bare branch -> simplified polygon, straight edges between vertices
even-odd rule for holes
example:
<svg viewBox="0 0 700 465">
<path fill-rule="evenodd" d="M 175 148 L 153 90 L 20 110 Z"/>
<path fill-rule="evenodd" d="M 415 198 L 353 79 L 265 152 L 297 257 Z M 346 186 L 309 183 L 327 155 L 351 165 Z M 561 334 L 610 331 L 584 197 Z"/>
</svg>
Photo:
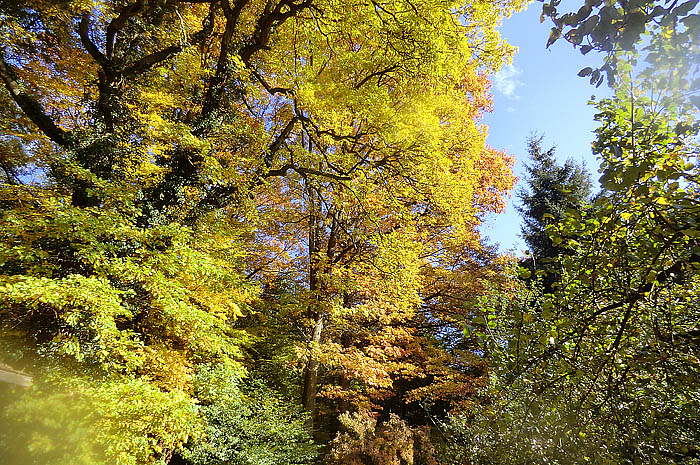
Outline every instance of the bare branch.
<svg viewBox="0 0 700 465">
<path fill-rule="evenodd" d="M 145 72 L 154 66 L 174 56 L 183 50 L 183 46 L 179 45 L 173 45 L 164 49 L 145 56 L 135 62 L 130 66 L 124 70 L 123 74 L 128 75 L 133 75 Z M 208 15 L 203 21 L 202 29 L 193 35 L 190 44 L 199 44 L 213 33 L 214 19 L 218 0 L 212 0 Z"/>
<path fill-rule="evenodd" d="M 109 60 L 99 50 L 89 36 L 90 16 L 88 12 L 82 14 L 78 29 L 79 34 L 82 44 L 86 50 L 95 61 L 106 71 L 109 65 Z"/>
<path fill-rule="evenodd" d="M 303 177 L 310 175 L 331 179 L 338 181 L 350 181 L 352 178 L 348 176 L 344 176 L 309 168 L 300 167 L 290 163 L 278 168 L 270 170 L 260 178 L 264 179 L 274 177 L 286 176 L 289 171 L 295 171 Z"/>
<path fill-rule="evenodd" d="M 396 69 L 400 65 L 396 64 L 385 69 L 374 72 L 370 74 L 364 78 L 358 83 L 353 88 L 358 89 L 361 87 L 367 82 L 374 77 L 379 77 L 380 79 L 385 75 L 390 72 Z"/>
<path fill-rule="evenodd" d="M 282 145 L 286 140 L 289 135 L 293 129 L 295 124 L 298 120 L 298 117 L 294 116 L 288 123 L 285 127 L 280 134 L 270 146 L 268 150 L 268 153 L 265 157 L 265 161 L 267 165 L 271 164 L 271 157 Z"/>
<path fill-rule="evenodd" d="M 142 73 L 182 51 L 182 47 L 178 45 L 173 45 L 157 52 L 145 56 L 138 60 L 129 67 L 123 71 L 125 75 L 134 75 Z"/>
<path fill-rule="evenodd" d="M 226 79 L 228 60 L 228 55 L 230 51 L 230 45 L 238 20 L 243 9 L 251 0 L 239 0 L 232 8 L 228 0 L 223 0 L 222 5 L 226 21 L 226 27 L 220 45 L 220 50 L 215 73 L 210 82 L 205 95 L 202 111 L 202 116 L 205 117 L 219 106 L 221 93 L 223 89 L 222 85 Z"/>
<path fill-rule="evenodd" d="M 248 63 L 254 53 L 267 47 L 272 31 L 287 20 L 307 8 L 311 7 L 313 0 L 304 0 L 298 4 L 290 0 L 282 0 L 270 12 L 266 12 L 271 4 L 269 1 L 266 11 L 257 23 L 256 28 L 250 43 L 242 48 L 240 54 L 241 58 L 244 63 Z M 281 11 L 286 8 L 286 11 Z"/>
<path fill-rule="evenodd" d="M 253 75 L 263 86 L 268 93 L 272 95 L 279 93 L 282 94 L 292 94 L 294 93 L 293 89 L 288 88 L 276 87 L 271 87 L 261 75 L 256 70 L 251 67 L 251 71 Z"/>
</svg>

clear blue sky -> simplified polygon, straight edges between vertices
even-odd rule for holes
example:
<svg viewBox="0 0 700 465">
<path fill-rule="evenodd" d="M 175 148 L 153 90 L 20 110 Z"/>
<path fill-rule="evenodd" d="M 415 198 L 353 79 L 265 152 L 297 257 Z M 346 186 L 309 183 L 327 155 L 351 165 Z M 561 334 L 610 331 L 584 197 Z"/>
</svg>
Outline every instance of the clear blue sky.
<svg viewBox="0 0 700 465">
<path fill-rule="evenodd" d="M 602 63 L 603 57 L 592 52 L 584 56 L 563 40 L 556 43 L 548 49 L 545 48 L 551 26 L 551 21 L 539 22 L 542 3 L 535 2 L 525 11 L 521 12 L 506 20 L 500 30 L 504 38 L 519 49 L 511 66 L 505 68 L 493 78 L 494 111 L 483 119 L 489 130 L 488 145 L 516 157 L 515 174 L 522 179 L 524 175 L 523 163 L 528 161 L 525 140 L 533 131 L 544 135 L 543 148 L 555 146 L 558 159 L 562 162 L 569 158 L 585 164 L 596 182 L 598 164 L 590 149 L 596 122 L 592 119 L 596 109 L 586 104 L 593 94 L 598 98 L 609 96 L 611 92 L 603 85 L 598 88 L 589 84 L 588 80 L 577 76 L 578 71 L 587 66 L 595 66 Z M 514 250 L 518 256 L 525 245 L 520 236 L 520 218 L 513 205 L 517 200 L 513 194 L 504 214 L 490 216 L 482 227 L 482 234 L 492 243 L 499 243 L 501 251 Z"/>
</svg>

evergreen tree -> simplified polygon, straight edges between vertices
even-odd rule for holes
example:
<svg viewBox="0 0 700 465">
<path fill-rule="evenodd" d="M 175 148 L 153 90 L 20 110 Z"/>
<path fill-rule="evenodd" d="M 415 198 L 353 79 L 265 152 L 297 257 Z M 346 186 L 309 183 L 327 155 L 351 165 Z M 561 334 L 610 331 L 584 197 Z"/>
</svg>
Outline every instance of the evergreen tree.
<svg viewBox="0 0 700 465">
<path fill-rule="evenodd" d="M 517 195 L 522 204 L 517 209 L 523 218 L 522 234 L 536 262 L 545 259 L 558 256 L 557 247 L 553 245 L 545 230 L 547 224 L 561 220 L 568 209 L 576 209 L 590 198 L 592 183 L 589 174 L 584 167 L 569 159 L 562 166 L 556 163 L 554 146 L 546 151 L 542 149 L 543 136 L 533 136 L 527 140 L 529 154 L 532 164 L 524 166 L 527 172 L 526 187 L 518 190 Z"/>
</svg>

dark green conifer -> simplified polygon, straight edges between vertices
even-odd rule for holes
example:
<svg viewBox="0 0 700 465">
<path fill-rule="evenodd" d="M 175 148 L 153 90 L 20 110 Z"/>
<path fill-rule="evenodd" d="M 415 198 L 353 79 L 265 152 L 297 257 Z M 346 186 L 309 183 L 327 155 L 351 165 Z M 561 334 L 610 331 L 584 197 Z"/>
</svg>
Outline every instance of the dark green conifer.
<svg viewBox="0 0 700 465">
<path fill-rule="evenodd" d="M 523 218 L 522 235 L 536 263 L 557 256 L 558 252 L 547 235 L 545 228 L 551 221 L 556 222 L 563 218 L 567 209 L 577 209 L 590 199 L 592 184 L 590 175 L 582 165 L 568 159 L 563 166 L 558 164 L 555 157 L 555 146 L 546 151 L 542 149 L 543 136 L 532 135 L 527 139 L 528 151 L 531 162 L 525 165 L 527 176 L 525 180 L 527 187 L 521 187 L 516 194 L 522 204 L 516 208 Z"/>
</svg>

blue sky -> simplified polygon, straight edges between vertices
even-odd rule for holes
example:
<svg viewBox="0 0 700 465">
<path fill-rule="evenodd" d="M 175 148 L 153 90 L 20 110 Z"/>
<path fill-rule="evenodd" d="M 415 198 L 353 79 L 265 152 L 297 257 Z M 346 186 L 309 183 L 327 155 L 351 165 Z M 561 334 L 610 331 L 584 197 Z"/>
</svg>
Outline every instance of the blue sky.
<svg viewBox="0 0 700 465">
<path fill-rule="evenodd" d="M 592 52 L 584 56 L 563 40 L 552 45 L 549 49 L 545 48 L 551 26 L 550 20 L 540 23 L 541 3 L 535 2 L 525 11 L 518 13 L 504 21 L 501 32 L 508 42 L 519 49 L 511 65 L 505 68 L 492 78 L 494 101 L 494 111 L 484 117 L 484 122 L 489 128 L 488 144 L 495 149 L 502 150 L 516 158 L 515 175 L 523 179 L 523 162 L 527 162 L 526 139 L 533 131 L 544 135 L 543 148 L 547 149 L 555 144 L 558 160 L 563 161 L 569 158 L 582 162 L 597 181 L 597 162 L 590 149 L 596 122 L 592 119 L 596 109 L 586 104 L 593 94 L 598 98 L 609 96 L 611 92 L 604 85 L 598 88 L 589 84 L 588 80 L 577 76 L 580 69 L 602 63 L 602 57 Z M 517 200 L 514 194 L 508 203 L 506 213 L 488 216 L 481 233 L 492 243 L 499 243 L 501 251 L 514 250 L 518 255 L 525 246 L 520 236 L 520 218 L 513 205 Z"/>
</svg>

